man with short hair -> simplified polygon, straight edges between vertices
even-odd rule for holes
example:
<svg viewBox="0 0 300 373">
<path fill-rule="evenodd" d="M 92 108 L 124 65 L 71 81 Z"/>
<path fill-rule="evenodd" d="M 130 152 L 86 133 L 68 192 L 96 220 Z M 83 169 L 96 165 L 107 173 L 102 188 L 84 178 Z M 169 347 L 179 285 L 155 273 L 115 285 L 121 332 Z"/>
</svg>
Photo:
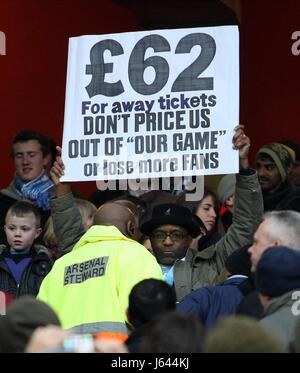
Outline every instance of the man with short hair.
<svg viewBox="0 0 300 373">
<path fill-rule="evenodd" d="M 140 235 L 138 227 L 138 219 L 132 210 L 131 204 L 126 201 L 107 202 L 99 207 L 94 216 L 93 225 L 85 232 L 79 211 L 72 196 L 70 183 L 60 182 L 60 178 L 64 173 L 64 164 L 60 156 L 61 150 L 58 146 L 56 160 L 50 172 L 57 196 L 51 200 L 53 227 L 64 256 L 55 262 L 53 269 L 43 282 L 38 296 L 55 310 L 60 318 L 64 329 L 73 329 L 81 333 L 96 333 L 100 332 L 117 333 L 121 338 L 126 337 L 128 332 L 127 325 L 126 310 L 128 306 L 128 297 L 133 286 L 144 279 L 150 278 L 163 279 L 161 270 L 152 254 L 142 245 L 136 241 Z"/>
<path fill-rule="evenodd" d="M 250 255 L 252 266 L 250 271 L 255 272 L 257 264 L 259 261 L 264 251 L 271 246 L 287 246 L 296 250 L 300 250 L 300 213 L 292 210 L 288 210 L 284 211 L 273 211 L 264 214 L 262 221 L 254 235 L 253 245 L 248 250 Z"/>
<path fill-rule="evenodd" d="M 76 242 L 79 237 L 73 236 L 73 232 L 66 232 L 70 237 L 69 241 L 75 244 L 71 251 L 55 262 L 52 270 L 42 283 L 38 297 L 52 307 L 60 318 L 63 329 L 71 329 L 80 333 L 92 333 L 105 332 L 121 334 L 125 336 L 128 332 L 127 327 L 126 310 L 128 306 L 128 298 L 131 290 L 135 284 L 147 278 L 162 278 L 161 270 L 152 254 L 142 245 L 135 241 L 136 229 L 136 218 L 129 208 L 117 203 L 106 203 L 99 208 L 95 214 L 93 226 Z M 72 194 L 67 194 L 65 198 L 72 200 Z M 69 209 L 75 212 L 70 200 Z"/>
<path fill-rule="evenodd" d="M 295 250 L 300 251 L 300 213 L 292 210 L 281 211 L 274 211 L 265 213 L 262 221 L 255 233 L 253 243 L 248 250 L 251 262 L 251 271 L 255 273 L 257 265 L 259 262 L 261 257 L 268 247 L 272 247 L 287 246 Z M 244 314 L 257 318 L 261 318 L 263 310 L 259 301 L 257 291 L 255 289 L 247 295 L 241 302 L 237 309 L 237 313 Z"/>
<path fill-rule="evenodd" d="M 42 228 L 50 214 L 49 199 L 53 194 L 52 189 L 53 184 L 47 174 L 46 170 L 52 162 L 53 158 L 53 141 L 41 134 L 32 130 L 22 130 L 14 137 L 11 155 L 13 159 L 16 173 L 14 178 L 8 187 L 0 191 L 0 243 L 7 243 L 3 229 L 6 214 L 10 206 L 17 201 L 24 200 L 28 200 L 34 203 L 40 210 L 42 220 L 41 223 Z"/>
<path fill-rule="evenodd" d="M 144 338 L 149 332 L 153 326 L 153 321 L 161 317 L 163 314 L 176 308 L 176 297 L 174 289 L 165 282 L 157 279 L 145 279 L 134 286 L 131 291 L 129 297 L 129 305 L 127 311 L 128 320 L 134 328 L 128 339 L 126 341 L 126 345 L 130 352 L 140 352 L 140 345 Z"/>
</svg>

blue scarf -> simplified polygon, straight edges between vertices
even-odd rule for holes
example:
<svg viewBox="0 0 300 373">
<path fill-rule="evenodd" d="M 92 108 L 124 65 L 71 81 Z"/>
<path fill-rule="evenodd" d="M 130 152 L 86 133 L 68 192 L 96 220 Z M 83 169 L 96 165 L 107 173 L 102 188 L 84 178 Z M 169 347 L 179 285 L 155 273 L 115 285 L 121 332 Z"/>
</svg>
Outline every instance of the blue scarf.
<svg viewBox="0 0 300 373">
<path fill-rule="evenodd" d="M 28 199 L 34 202 L 40 208 L 45 211 L 50 209 L 49 203 L 49 199 L 54 196 L 54 192 L 50 190 L 54 185 L 50 178 L 49 178 L 44 170 L 37 178 L 28 182 L 23 182 L 19 175 L 17 173 L 14 180 L 14 186 L 19 194 L 21 195 L 23 199 Z"/>
</svg>

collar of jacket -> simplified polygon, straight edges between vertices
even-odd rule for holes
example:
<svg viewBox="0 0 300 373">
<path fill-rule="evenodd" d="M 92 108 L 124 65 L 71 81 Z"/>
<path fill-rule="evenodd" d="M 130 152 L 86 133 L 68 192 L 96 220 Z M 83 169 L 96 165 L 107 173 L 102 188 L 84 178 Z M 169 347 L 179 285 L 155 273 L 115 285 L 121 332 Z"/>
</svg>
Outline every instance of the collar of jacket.
<svg viewBox="0 0 300 373">
<path fill-rule="evenodd" d="M 87 231 L 80 239 L 76 244 L 73 249 L 74 250 L 75 250 L 83 246 L 88 243 L 98 242 L 105 241 L 118 241 L 123 240 L 129 242 L 137 243 L 136 241 L 123 235 L 115 226 L 109 226 L 95 225 L 90 228 Z"/>
<path fill-rule="evenodd" d="M 1 193 L 11 198 L 16 200 L 20 200 L 22 199 L 20 193 L 19 194 L 15 187 L 13 181 L 12 181 L 7 188 L 1 190 Z"/>
<path fill-rule="evenodd" d="M 243 275 L 234 275 L 228 278 L 222 283 L 220 285 L 224 286 L 229 285 L 238 285 L 244 281 L 248 279 L 248 277 Z"/>
<path fill-rule="evenodd" d="M 297 291 L 299 292 L 300 289 L 294 289 L 290 291 L 289 291 L 278 297 L 273 298 L 267 306 L 265 310 L 263 315 L 264 317 L 274 313 L 275 312 L 281 308 L 287 306 L 285 307 L 290 307 L 295 303 L 295 299 L 293 299 L 292 294 Z"/>
<path fill-rule="evenodd" d="M 33 246 L 33 248 L 37 254 L 45 254 L 49 257 L 50 257 L 48 249 L 44 246 L 39 244 L 37 244 Z M 0 255 L 2 255 L 4 251 L 9 249 L 8 246 L 4 245 L 5 244 L 0 244 Z"/>
</svg>

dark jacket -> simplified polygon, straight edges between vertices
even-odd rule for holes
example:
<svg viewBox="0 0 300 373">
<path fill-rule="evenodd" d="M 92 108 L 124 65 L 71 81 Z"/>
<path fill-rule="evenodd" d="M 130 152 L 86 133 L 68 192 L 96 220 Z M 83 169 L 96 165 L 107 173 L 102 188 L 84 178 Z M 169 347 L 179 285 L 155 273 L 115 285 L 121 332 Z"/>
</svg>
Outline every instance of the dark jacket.
<svg viewBox="0 0 300 373">
<path fill-rule="evenodd" d="M 257 290 L 255 288 L 254 290 L 248 293 L 241 301 L 237 308 L 236 313 L 239 314 L 246 315 L 257 319 L 261 319 L 263 315 L 263 308 L 261 304 L 259 299 Z"/>
<path fill-rule="evenodd" d="M 41 283 L 50 270 L 52 266 L 52 262 L 49 256 L 48 250 L 44 246 L 40 245 L 35 245 L 32 247 L 33 253 L 31 261 L 24 271 L 19 285 L 18 285 L 6 263 L 4 257 L 5 251 L 9 250 L 6 245 L 0 245 L 0 290 L 4 291 L 10 294 L 15 298 L 27 294 L 36 296 L 39 290 Z"/>
<path fill-rule="evenodd" d="M 238 286 L 245 280 L 245 276 L 237 276 L 227 279 L 225 282 L 217 286 L 205 287 L 198 289 L 189 294 L 177 305 L 177 309 L 181 312 L 194 315 L 198 317 L 206 328 L 212 327 L 220 316 L 225 315 L 234 314 L 237 306 L 243 297 L 243 295 Z"/>
<path fill-rule="evenodd" d="M 300 188 L 295 185 L 288 180 L 281 185 L 279 189 L 272 193 L 264 192 L 263 191 L 264 210 L 265 212 L 275 210 L 279 211 L 280 210 L 292 210 L 300 212 Z"/>
<path fill-rule="evenodd" d="M 153 324 L 152 322 L 148 322 L 148 323 L 142 325 L 134 329 L 129 336 L 125 343 L 130 353 L 136 353 L 141 352 L 141 345 L 145 338 L 153 328 Z"/>
</svg>

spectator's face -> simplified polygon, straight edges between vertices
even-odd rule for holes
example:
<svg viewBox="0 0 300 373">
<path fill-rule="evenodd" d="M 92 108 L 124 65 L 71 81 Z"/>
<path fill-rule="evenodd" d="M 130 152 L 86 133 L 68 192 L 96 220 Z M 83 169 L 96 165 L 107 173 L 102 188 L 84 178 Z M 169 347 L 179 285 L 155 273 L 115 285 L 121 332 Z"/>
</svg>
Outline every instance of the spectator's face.
<svg viewBox="0 0 300 373">
<path fill-rule="evenodd" d="M 153 253 L 153 252 L 150 239 L 148 238 L 147 238 L 142 241 L 142 245 L 146 247 L 146 249 L 152 253 Z"/>
<path fill-rule="evenodd" d="M 261 187 L 263 191 L 273 192 L 280 186 L 281 182 L 281 177 L 278 169 L 275 163 L 271 158 L 267 157 L 261 157 L 259 154 L 256 160 L 256 170 L 258 174 Z"/>
<path fill-rule="evenodd" d="M 204 197 L 200 203 L 196 211 L 196 215 L 201 219 L 205 226 L 208 232 L 212 230 L 214 228 L 216 221 L 215 203 L 213 197 L 209 195 L 205 197 Z"/>
<path fill-rule="evenodd" d="M 90 215 L 89 213 L 86 219 L 83 223 L 83 225 L 86 232 L 94 223 L 94 215 L 92 212 Z"/>
<path fill-rule="evenodd" d="M 152 233 L 150 237 L 153 253 L 157 260 L 159 264 L 168 265 L 173 265 L 176 259 L 181 259 L 185 257 L 187 249 L 188 249 L 192 241 L 192 237 L 188 233 L 186 229 L 182 227 L 174 225 L 163 225 L 156 228 Z"/>
<path fill-rule="evenodd" d="M 20 250 L 25 249 L 31 247 L 35 239 L 39 236 L 41 232 L 41 228 L 36 228 L 36 221 L 35 217 L 33 213 L 29 213 L 21 217 L 13 215 L 8 215 L 6 221 L 5 227 L 4 227 L 8 243 L 10 247 L 16 250 Z"/>
<path fill-rule="evenodd" d="M 270 232 L 270 225 L 271 223 L 269 219 L 265 219 L 259 226 L 257 230 L 254 235 L 254 240 L 253 244 L 248 250 L 250 257 L 252 266 L 251 267 L 251 272 L 255 272 L 258 263 L 264 251 L 269 247 L 273 246 L 277 246 L 279 243 L 271 237 Z"/>
<path fill-rule="evenodd" d="M 235 197 L 235 195 L 234 195 L 230 196 L 230 197 L 226 199 L 225 203 L 224 203 L 227 209 L 232 213 L 234 213 Z"/>
<path fill-rule="evenodd" d="M 41 174 L 48 162 L 48 158 L 43 156 L 41 146 L 37 140 L 29 140 L 25 142 L 18 142 L 13 145 L 13 150 L 15 167 L 16 171 L 24 182 L 27 182 L 33 180 Z"/>
</svg>

